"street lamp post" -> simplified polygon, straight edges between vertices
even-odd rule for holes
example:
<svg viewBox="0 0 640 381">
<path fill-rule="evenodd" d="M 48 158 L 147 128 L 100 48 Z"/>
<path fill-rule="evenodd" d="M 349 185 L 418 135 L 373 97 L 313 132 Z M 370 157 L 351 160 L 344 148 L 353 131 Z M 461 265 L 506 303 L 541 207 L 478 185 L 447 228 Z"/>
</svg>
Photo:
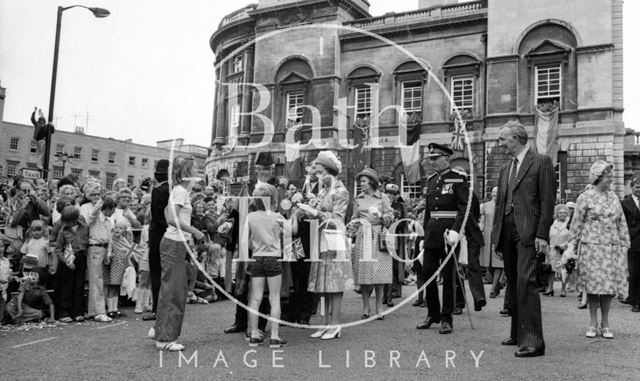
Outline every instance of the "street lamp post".
<svg viewBox="0 0 640 381">
<path fill-rule="evenodd" d="M 108 16 L 111 14 L 108 10 L 100 8 L 91 8 L 81 5 L 73 5 L 66 7 L 58 6 L 56 30 L 53 63 L 50 96 L 48 118 L 49 124 L 53 124 L 55 95 L 57 74 L 57 70 L 59 50 L 60 35 L 62 15 L 64 11 L 75 7 L 79 7 L 87 9 L 93 13 L 96 18 L 103 18 Z M 51 146 L 51 129 L 47 127 L 47 133 L 45 143 L 45 154 L 43 162 L 44 178 L 48 180 L 49 165 L 49 161 Z"/>
<path fill-rule="evenodd" d="M 70 161 L 70 155 L 66 152 L 59 152 L 54 155 L 54 156 L 58 158 L 61 162 L 62 160 L 62 172 L 61 177 L 64 177 L 65 173 L 66 162 L 69 161 Z"/>
</svg>

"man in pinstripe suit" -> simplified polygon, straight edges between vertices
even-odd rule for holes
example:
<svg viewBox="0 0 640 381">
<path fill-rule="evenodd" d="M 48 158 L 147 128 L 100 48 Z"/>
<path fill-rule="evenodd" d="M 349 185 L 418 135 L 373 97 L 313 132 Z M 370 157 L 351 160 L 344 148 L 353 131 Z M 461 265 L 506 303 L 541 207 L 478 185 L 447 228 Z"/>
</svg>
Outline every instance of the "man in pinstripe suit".
<svg viewBox="0 0 640 381">
<path fill-rule="evenodd" d="M 512 298 L 512 316 L 510 337 L 503 341 L 502 345 L 517 345 L 516 357 L 532 357 L 544 355 L 545 349 L 542 328 L 540 298 L 535 283 L 535 272 L 537 264 L 537 255 L 544 255 L 548 246 L 550 227 L 552 223 L 556 188 L 555 174 L 552 162 L 548 156 L 535 153 L 527 147 L 528 136 L 524 126 L 517 122 L 508 122 L 499 132 L 498 144 L 514 158 L 500 168 L 494 227 L 493 241 L 497 252 L 502 253 L 508 285 L 507 289 Z"/>
</svg>

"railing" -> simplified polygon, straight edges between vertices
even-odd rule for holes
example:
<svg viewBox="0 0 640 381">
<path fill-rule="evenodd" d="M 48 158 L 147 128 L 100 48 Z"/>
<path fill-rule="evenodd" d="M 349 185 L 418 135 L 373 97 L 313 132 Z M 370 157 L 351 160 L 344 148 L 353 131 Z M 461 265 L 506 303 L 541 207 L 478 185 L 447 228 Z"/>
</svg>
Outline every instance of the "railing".
<svg viewBox="0 0 640 381">
<path fill-rule="evenodd" d="M 247 6 L 228 15 L 223 18 L 219 24 L 218 29 L 225 26 L 230 23 L 245 18 L 249 18 L 248 12 L 255 9 L 257 6 L 257 4 L 251 4 Z"/>
<path fill-rule="evenodd" d="M 392 12 L 385 15 L 345 22 L 344 25 L 359 28 L 370 28 L 385 25 L 389 25 L 433 18 L 444 18 L 460 16 L 468 14 L 472 14 L 486 8 L 486 0 L 480 0 L 471 2 L 417 10 L 400 13 L 396 13 Z"/>
<path fill-rule="evenodd" d="M 442 16 L 444 17 L 455 16 L 468 13 L 472 13 L 479 10 L 483 8 L 483 1 L 474 1 L 476 2 L 471 2 L 445 6 L 441 8 Z"/>
</svg>

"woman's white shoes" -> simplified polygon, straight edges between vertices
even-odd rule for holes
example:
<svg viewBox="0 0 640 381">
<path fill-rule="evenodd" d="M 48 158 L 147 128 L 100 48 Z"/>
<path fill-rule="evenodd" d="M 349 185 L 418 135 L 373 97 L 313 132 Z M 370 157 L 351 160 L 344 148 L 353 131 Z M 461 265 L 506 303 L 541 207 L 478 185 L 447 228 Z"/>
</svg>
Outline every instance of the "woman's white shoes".
<svg viewBox="0 0 640 381">
<path fill-rule="evenodd" d="M 586 337 L 591 338 L 595 338 L 599 333 L 601 334 L 603 338 L 609 339 L 613 339 L 613 334 L 610 329 L 609 327 L 603 328 L 599 327 L 597 328 L 593 327 L 589 327 L 586 333 Z"/>
<path fill-rule="evenodd" d="M 113 320 L 105 314 L 99 314 L 95 316 L 94 317 L 94 321 L 101 322 L 110 322 Z"/>
<path fill-rule="evenodd" d="M 321 338 L 323 340 L 328 340 L 338 338 L 342 337 L 341 336 L 341 327 L 337 327 L 332 329 L 327 330 Z"/>
<path fill-rule="evenodd" d="M 180 351 L 184 350 L 184 346 L 175 342 L 156 342 L 156 348 L 159 349 L 167 351 Z"/>
<path fill-rule="evenodd" d="M 323 328 L 325 329 L 321 329 L 310 335 L 311 338 L 321 338 L 328 330 L 328 328 Z"/>
</svg>

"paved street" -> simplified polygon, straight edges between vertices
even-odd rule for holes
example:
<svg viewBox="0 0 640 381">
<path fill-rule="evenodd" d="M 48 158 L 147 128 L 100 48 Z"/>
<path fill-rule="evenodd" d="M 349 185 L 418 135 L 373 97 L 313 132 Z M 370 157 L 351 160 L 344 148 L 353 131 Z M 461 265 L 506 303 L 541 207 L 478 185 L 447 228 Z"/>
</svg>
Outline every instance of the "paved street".
<svg viewBox="0 0 640 381">
<path fill-rule="evenodd" d="M 531 359 L 514 358 L 514 347 L 499 346 L 500 341 L 507 336 L 509 319 L 497 315 L 503 303 L 502 295 L 495 299 L 489 299 L 489 305 L 480 313 L 472 312 L 473 330 L 466 314 L 455 317 L 453 334 L 448 336 L 438 334 L 436 326 L 427 331 L 415 331 L 415 324 L 425 317 L 426 310 L 407 305 L 382 320 L 344 330 L 341 340 L 321 341 L 308 337 L 311 331 L 284 327 L 281 334 L 290 341 L 288 346 L 278 353 L 264 346 L 246 354 L 246 362 L 250 365 L 256 363 L 255 369 L 244 364 L 243 356 L 250 349 L 240 334 L 225 335 L 222 329 L 232 321 L 234 305 L 228 301 L 207 305 L 188 305 L 181 341 L 186 345 L 185 358 L 190 359 L 197 349 L 198 368 L 193 361 L 180 367 L 178 354 L 165 352 L 162 357 L 146 334 L 149 324 L 143 321 L 129 309 L 127 318 L 107 324 L 88 322 L 19 331 L 0 330 L 0 380 L 25 379 L 123 379 L 226 379 L 261 380 L 278 378 L 288 380 L 318 380 L 322 379 L 377 380 L 448 379 L 452 380 L 560 379 L 599 379 L 640 380 L 640 365 L 637 358 L 640 353 L 640 314 L 631 313 L 628 305 L 612 302 L 611 322 L 615 339 L 588 339 L 583 336 L 588 323 L 588 310 L 578 310 L 576 295 L 571 293 L 567 298 L 543 297 L 543 320 L 547 356 Z M 344 310 L 347 318 L 353 320 L 361 314 L 359 295 L 349 291 L 345 296 Z M 376 362 L 364 362 L 366 353 Z M 415 288 L 405 286 L 404 295 Z M 447 366 L 447 356 L 452 358 Z M 478 358 L 478 368 L 473 357 Z"/>
</svg>

